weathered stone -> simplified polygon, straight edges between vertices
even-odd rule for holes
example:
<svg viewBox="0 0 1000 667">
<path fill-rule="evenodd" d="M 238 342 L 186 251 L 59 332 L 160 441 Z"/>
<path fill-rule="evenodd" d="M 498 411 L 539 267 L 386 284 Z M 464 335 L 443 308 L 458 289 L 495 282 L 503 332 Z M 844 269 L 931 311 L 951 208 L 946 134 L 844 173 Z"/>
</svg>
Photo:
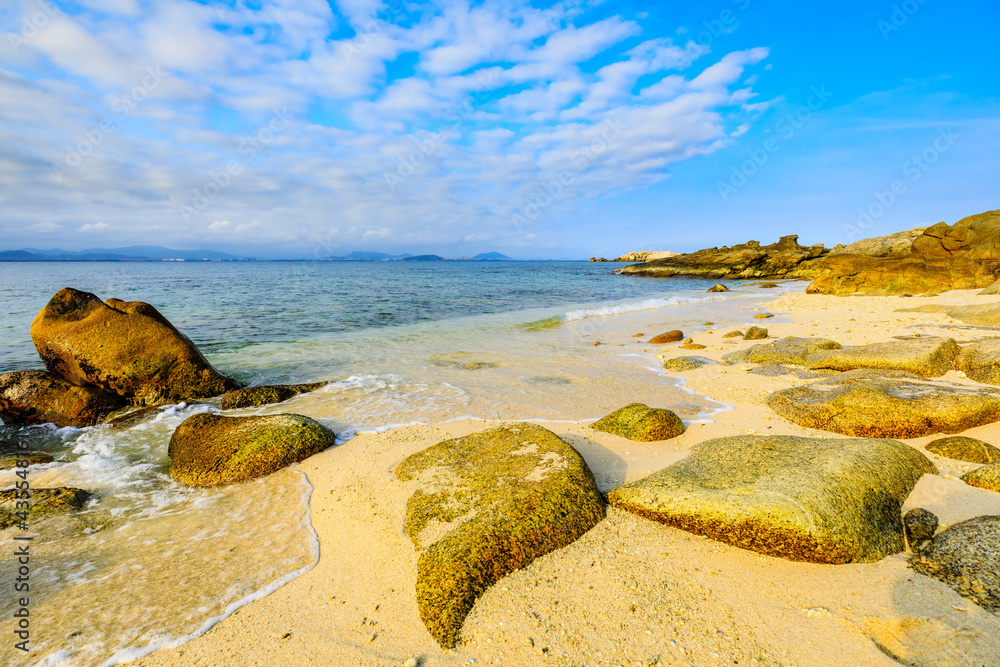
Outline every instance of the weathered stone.
<svg viewBox="0 0 1000 667">
<path fill-rule="evenodd" d="M 970 379 L 987 384 L 1000 385 L 1000 338 L 992 338 L 978 341 L 962 347 L 954 362 L 955 367 L 966 374 Z"/>
<path fill-rule="evenodd" d="M 712 293 L 717 293 L 728 292 L 729 290 L 725 285 L 721 284 L 717 284 L 706 291 Z"/>
<path fill-rule="evenodd" d="M 711 360 L 705 357 L 689 356 L 683 356 L 662 361 L 662 367 L 667 370 L 682 372 L 692 370 L 715 363 Z"/>
<path fill-rule="evenodd" d="M 897 257 L 911 255 L 913 240 L 922 235 L 927 228 L 921 227 L 884 236 L 862 239 L 848 245 L 838 245 L 831 249 L 830 256 L 846 254 L 851 255 L 860 255 L 874 257 Z"/>
<path fill-rule="evenodd" d="M 873 562 L 904 549 L 901 506 L 922 475 L 937 471 L 927 458 L 912 448 L 893 440 L 855 439 L 822 439 L 787 436 L 735 436 L 706 441 L 694 446 L 686 458 L 644 479 L 611 491 L 607 496 L 611 504 L 644 517 L 754 551 L 795 560 L 825 563 Z"/>
<path fill-rule="evenodd" d="M 926 509 L 916 508 L 907 512 L 903 518 L 904 529 L 907 543 L 913 551 L 919 550 L 923 543 L 932 539 L 938 527 L 939 521 L 936 515 Z"/>
<path fill-rule="evenodd" d="M 758 285 L 758 288 L 766 289 L 770 289 L 779 287 L 779 285 L 775 283 L 771 282 L 767 282 Z"/>
<path fill-rule="evenodd" d="M 335 444 L 335 433 L 306 416 L 290 414 L 238 417 L 201 413 L 188 418 L 178 426 L 171 438 L 167 452 L 171 459 L 170 475 L 179 482 L 192 486 L 214 486 L 235 483 L 263 476 L 302 460 Z"/>
<path fill-rule="evenodd" d="M 666 440 L 680 435 L 684 430 L 683 422 L 676 414 L 668 410 L 659 408 L 651 408 L 641 403 L 634 403 L 621 408 L 592 424 L 593 429 L 614 434 L 631 440 L 645 442 Z"/>
<path fill-rule="evenodd" d="M 967 473 L 960 478 L 971 486 L 982 488 L 987 490 L 1000 492 L 1000 462 L 995 462 L 983 466 Z"/>
<path fill-rule="evenodd" d="M 0 375 L 0 417 L 6 425 L 31 425 L 52 423 L 60 427 L 85 427 L 99 423 L 108 415 L 122 408 L 124 403 L 116 397 L 95 387 L 84 387 L 75 385 L 54 374 L 44 371 L 17 371 Z"/>
<path fill-rule="evenodd" d="M 125 302 L 112 298 L 103 303 L 93 294 L 66 288 L 59 291 L 37 315 L 31 325 L 31 337 L 47 369 L 74 384 L 96 386 L 135 405 L 150 405 L 216 396 L 241 386 L 236 382 L 221 375 L 212 367 L 188 338 L 182 334 L 151 305 L 141 302 Z"/>
<path fill-rule="evenodd" d="M 994 612 L 1000 611 L 1000 516 L 981 516 L 951 526 L 937 535 L 929 546 L 910 558 L 910 566 L 919 573 L 939 579 L 948 585 L 961 595 Z"/>
<path fill-rule="evenodd" d="M 766 339 L 768 336 L 768 331 L 766 328 L 751 326 L 746 332 L 743 337 L 744 340 L 753 340 Z"/>
<path fill-rule="evenodd" d="M 695 343 L 690 343 L 680 346 L 680 349 L 691 350 L 695 350 L 706 349 L 706 345 Z"/>
<path fill-rule="evenodd" d="M 269 404 L 282 402 L 300 394 L 314 391 L 324 386 L 325 382 L 288 385 L 271 385 L 247 387 L 227 392 L 222 398 L 220 407 L 224 410 L 237 409 L 251 407 L 258 407 Z"/>
<path fill-rule="evenodd" d="M 810 264 L 808 272 L 804 273 L 814 274 L 815 278 L 806 291 L 811 294 L 850 295 L 858 294 L 876 296 L 907 295 L 962 289 L 980 289 L 994 282 L 1000 263 L 974 260 L 963 257 L 948 258 L 917 255 L 882 258 L 852 255 L 830 255 Z M 798 275 L 799 279 L 811 277 L 807 275 Z"/>
<path fill-rule="evenodd" d="M 952 338 L 921 337 L 917 339 L 903 341 L 897 340 L 830 350 L 815 353 L 807 359 L 805 364 L 811 369 L 826 369 L 844 371 L 860 369 L 905 371 L 926 377 L 938 377 L 952 369 L 959 347 Z"/>
<path fill-rule="evenodd" d="M 649 344 L 664 344 L 678 342 L 684 339 L 684 334 L 679 330 L 672 330 L 654 337 L 649 340 Z"/>
<path fill-rule="evenodd" d="M 925 446 L 926 450 L 934 454 L 961 461 L 972 463 L 987 464 L 1000 460 L 1000 449 L 983 441 L 974 438 L 961 436 L 954 436 L 935 440 Z"/>
<path fill-rule="evenodd" d="M 0 470 L 7 470 L 19 467 L 19 463 L 27 461 L 28 465 L 34 465 L 50 463 L 54 461 L 53 457 L 45 453 L 31 452 L 27 452 L 22 454 L 15 453 L 11 454 L 4 454 L 0 453 Z"/>
<path fill-rule="evenodd" d="M 812 357 L 821 351 L 842 349 L 840 344 L 828 339 L 818 338 L 786 337 L 770 343 L 755 345 L 749 348 L 730 353 L 723 356 L 724 360 L 733 363 L 755 363 L 759 364 L 770 363 L 807 365 Z"/>
<path fill-rule="evenodd" d="M 49 517 L 72 512 L 81 508 L 94 496 L 90 492 L 76 488 L 56 487 L 58 488 L 32 488 L 30 496 L 31 507 L 28 511 L 28 526 L 33 525 L 40 521 Z M 24 510 L 17 509 L 17 503 L 21 499 L 21 491 L 14 489 L 0 490 L 0 529 L 5 529 L 18 524 L 22 519 L 16 514 Z"/>
<path fill-rule="evenodd" d="M 416 482 L 417 489 L 406 504 L 406 531 L 419 551 L 416 591 L 420 616 L 432 636 L 446 649 L 456 646 L 463 622 L 479 596 L 502 577 L 531 563 L 536 558 L 572 543 L 604 518 L 604 504 L 590 470 L 576 451 L 550 431 L 529 423 L 512 423 L 461 438 L 445 441 L 407 458 L 394 471 L 399 480 Z"/>
<path fill-rule="evenodd" d="M 754 314 L 754 319 L 766 319 L 773 318 L 775 314 L 769 313 L 760 313 L 755 315 Z"/>
<path fill-rule="evenodd" d="M 929 256 L 948 257 L 963 257 L 980 261 L 1000 259 L 1000 210 L 995 210 L 961 219 L 952 225 L 942 222 L 925 229 L 921 235 L 913 240 L 912 247 L 913 253 Z"/>
<path fill-rule="evenodd" d="M 900 371 L 870 371 L 858 370 L 834 376 L 809 384 L 772 393 L 766 402 L 777 414 L 799 425 L 859 437 L 874 437 L 912 438 L 937 433 L 958 433 L 974 427 L 1000 420 L 1000 390 L 938 382 L 923 381 L 918 376 Z"/>
<path fill-rule="evenodd" d="M 725 333 L 721 338 L 741 338 L 744 336 L 744 332 L 736 330 Z"/>
</svg>

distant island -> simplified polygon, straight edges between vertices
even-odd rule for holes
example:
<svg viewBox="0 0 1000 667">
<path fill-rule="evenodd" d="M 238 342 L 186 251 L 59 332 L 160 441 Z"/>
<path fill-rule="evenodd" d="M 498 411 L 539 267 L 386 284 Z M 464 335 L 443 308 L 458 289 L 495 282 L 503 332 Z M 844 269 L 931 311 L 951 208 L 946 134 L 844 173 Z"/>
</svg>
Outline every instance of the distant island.
<svg viewBox="0 0 1000 667">
<path fill-rule="evenodd" d="M 227 253 L 204 249 L 192 250 L 178 250 L 157 246 L 138 245 L 111 249 L 96 248 L 79 251 L 68 251 L 60 249 L 43 250 L 32 248 L 26 248 L 18 250 L 0 251 L 0 261 L 15 262 L 75 262 L 98 261 L 250 261 L 254 258 L 239 257 Z"/>
</svg>

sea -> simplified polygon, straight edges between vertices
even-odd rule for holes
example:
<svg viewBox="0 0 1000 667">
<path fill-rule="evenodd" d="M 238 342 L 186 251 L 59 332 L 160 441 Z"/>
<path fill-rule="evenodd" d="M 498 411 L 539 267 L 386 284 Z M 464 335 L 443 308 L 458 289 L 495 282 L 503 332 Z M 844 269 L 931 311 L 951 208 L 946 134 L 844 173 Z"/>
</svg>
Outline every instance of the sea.
<svg viewBox="0 0 1000 667">
<path fill-rule="evenodd" d="M 708 420 L 729 406 L 693 392 L 663 370 L 647 338 L 674 328 L 698 335 L 747 324 L 765 301 L 802 286 L 791 282 L 765 294 L 752 283 L 728 282 L 728 293 L 706 293 L 716 281 L 681 278 L 659 279 L 614 275 L 617 263 L 504 261 L 289 262 L 108 262 L 0 263 L 0 372 L 43 368 L 29 336 L 30 322 L 56 291 L 67 286 L 108 298 L 149 302 L 195 343 L 218 370 L 247 384 L 326 382 L 321 389 L 280 404 L 230 414 L 298 413 L 315 418 L 338 434 L 338 447 L 348 447 L 356 434 L 411 424 L 446 422 L 470 417 L 494 420 L 585 421 L 636 401 L 674 410 L 688 423 Z M 42 522 L 25 533 L 16 527 L 0 532 L 0 588 L 12 592 L 17 574 L 12 554 L 15 535 L 31 535 L 30 601 L 31 653 L 17 651 L 11 642 L 15 595 L 0 595 L 0 663 L 12 665 L 113 665 L 198 636 L 243 605 L 274 591 L 316 565 L 320 549 L 309 519 L 310 484 L 305 474 L 292 467 L 251 482 L 210 489 L 189 489 L 170 480 L 167 447 L 174 428 L 195 413 L 219 411 L 218 399 L 162 407 L 158 413 L 126 427 L 59 428 L 0 426 L 0 446 L 49 453 L 56 461 L 30 467 L 29 480 L 34 488 L 65 486 L 86 489 L 96 496 L 82 512 Z M 0 488 L 11 488 L 17 480 L 11 470 L 0 472 Z"/>
</svg>

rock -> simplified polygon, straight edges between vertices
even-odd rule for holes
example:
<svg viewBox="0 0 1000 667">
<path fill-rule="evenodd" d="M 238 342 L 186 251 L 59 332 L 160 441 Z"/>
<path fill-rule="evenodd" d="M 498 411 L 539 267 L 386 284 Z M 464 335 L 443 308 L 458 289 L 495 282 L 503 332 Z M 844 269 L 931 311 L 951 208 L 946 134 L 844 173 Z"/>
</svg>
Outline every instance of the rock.
<svg viewBox="0 0 1000 667">
<path fill-rule="evenodd" d="M 649 344 L 663 344 L 677 342 L 684 339 L 684 334 L 678 330 L 672 330 L 665 333 L 655 336 L 648 341 Z"/>
<path fill-rule="evenodd" d="M 996 295 L 1000 294 L 1000 279 L 990 285 L 979 293 L 979 295 Z"/>
<path fill-rule="evenodd" d="M 964 257 L 974 260 L 1000 260 L 1000 209 L 967 217 L 951 225 L 942 222 L 925 229 L 923 233 L 912 241 L 912 252 L 921 255 L 943 257 Z"/>
<path fill-rule="evenodd" d="M 6 425 L 31 425 L 52 423 L 59 427 L 86 427 L 99 423 L 108 415 L 122 408 L 124 403 L 114 396 L 95 387 L 77 386 L 54 374 L 44 371 L 17 371 L 0 375 L 0 417 Z"/>
<path fill-rule="evenodd" d="M 786 337 L 770 343 L 755 345 L 747 349 L 729 353 L 723 356 L 724 360 L 733 363 L 753 363 L 762 364 L 769 363 L 805 365 L 818 353 L 823 351 L 841 349 L 840 344 L 828 339 L 818 338 Z"/>
<path fill-rule="evenodd" d="M 662 368 L 677 372 L 682 372 L 692 370 L 715 363 L 711 360 L 705 357 L 689 356 L 683 356 L 662 361 Z"/>
<path fill-rule="evenodd" d="M 264 476 L 291 464 L 298 462 L 335 444 L 335 434 L 310 418 L 292 414 L 282 414 L 263 416 L 234 417 L 201 413 L 188 418 L 178 426 L 171 438 L 168 451 L 171 461 L 170 474 L 175 480 L 190 486 L 213 486 L 229 484 Z"/>
<path fill-rule="evenodd" d="M 909 564 L 918 573 L 937 578 L 948 585 L 961 595 L 992 612 L 1000 611 L 1000 516 L 980 516 L 951 526 L 936 536 L 929 547 L 911 557 Z"/>
<path fill-rule="evenodd" d="M 837 255 L 860 255 L 872 257 L 898 257 L 911 255 L 913 240 L 922 235 L 927 228 L 921 227 L 896 233 L 890 235 L 859 240 L 849 245 L 839 245 L 830 250 L 830 256 Z"/>
<path fill-rule="evenodd" d="M 216 396 L 241 386 L 236 382 L 221 375 L 209 364 L 190 340 L 182 334 L 151 305 L 141 302 L 125 302 L 112 298 L 103 303 L 93 294 L 65 288 L 54 295 L 31 323 L 31 337 L 47 369 L 74 384 L 96 386 L 134 405 L 150 405 Z"/>
<path fill-rule="evenodd" d="M 961 436 L 954 436 L 936 440 L 926 445 L 925 449 L 932 453 L 952 459 L 971 463 L 986 464 L 1000 460 L 1000 449 L 983 441 L 974 438 Z"/>
<path fill-rule="evenodd" d="M 923 543 L 933 539 L 939 523 L 937 516 L 925 509 L 915 508 L 907 512 L 903 518 L 904 529 L 907 543 L 913 551 L 917 551 Z"/>
<path fill-rule="evenodd" d="M 1000 390 L 939 382 L 933 383 L 923 381 L 918 376 L 900 371 L 873 371 L 857 370 L 826 378 L 813 383 L 772 393 L 765 402 L 778 414 L 798 425 L 859 437 L 913 438 L 936 433 L 958 433 L 974 427 L 1000 420 Z"/>
<path fill-rule="evenodd" d="M 717 284 L 706 291 L 710 293 L 716 293 L 727 292 L 730 290 L 726 286 L 721 284 Z"/>
<path fill-rule="evenodd" d="M 898 309 L 897 312 L 943 313 L 948 316 L 974 326 L 1000 327 L 1000 303 L 989 303 L 964 306 L 953 306 L 934 304 L 930 304 L 913 308 Z"/>
<path fill-rule="evenodd" d="M 1000 463 L 994 462 L 983 466 L 967 473 L 962 476 L 961 480 L 972 486 L 985 489 L 1000 492 Z"/>
<path fill-rule="evenodd" d="M 227 410 L 261 406 L 269 404 L 282 402 L 302 393 L 315 391 L 325 385 L 325 381 L 316 383 L 285 385 L 271 385 L 247 387 L 227 392 L 221 399 L 221 409 Z"/>
<path fill-rule="evenodd" d="M 725 333 L 721 338 L 735 338 L 737 337 L 742 338 L 745 334 L 741 331 L 736 330 Z"/>
<path fill-rule="evenodd" d="M 754 319 L 767 319 L 772 318 L 775 316 L 771 313 L 760 313 L 755 315 L 754 314 Z"/>
<path fill-rule="evenodd" d="M 394 471 L 399 480 L 416 482 L 416 490 L 407 503 L 406 531 L 419 551 L 416 590 L 421 619 L 433 637 L 446 649 L 456 646 L 463 622 L 478 597 L 498 580 L 543 555 L 572 543 L 605 517 L 604 504 L 592 474 L 580 454 L 550 431 L 529 423 L 512 423 L 464 437 L 445 441 L 406 458 Z"/>
<path fill-rule="evenodd" d="M 981 383 L 1000 385 L 1000 338 L 990 338 L 963 346 L 954 361 L 955 368 L 965 373 L 967 377 Z"/>
<path fill-rule="evenodd" d="M 611 491 L 607 499 L 614 506 L 669 525 L 753 551 L 794 560 L 822 563 L 874 562 L 904 549 L 901 506 L 921 476 L 937 470 L 921 453 L 898 441 L 865 439 L 824 439 L 787 436 L 733 436 L 706 441 L 694 446 L 686 458 L 646 478 Z"/>
<path fill-rule="evenodd" d="M 743 337 L 744 340 L 753 340 L 766 339 L 768 336 L 768 329 L 759 327 L 753 326 L 746 331 Z"/>
<path fill-rule="evenodd" d="M 801 279 L 813 278 L 813 282 L 806 289 L 807 293 L 844 296 L 857 294 L 875 296 L 909 295 L 960 289 L 980 289 L 994 282 L 1000 263 L 972 260 L 964 257 L 948 258 L 917 255 L 883 258 L 852 255 L 830 255 L 810 264 L 809 269 L 797 277 Z"/>
<path fill-rule="evenodd" d="M 608 262 L 608 260 L 607 259 L 602 257 L 602 258 L 591 257 L 588 261 L 593 262 Z"/>
<path fill-rule="evenodd" d="M 695 350 L 706 349 L 706 345 L 694 343 L 689 343 L 681 346 L 680 345 L 680 349 L 691 350 Z"/>
<path fill-rule="evenodd" d="M 28 526 L 33 526 L 43 519 L 62 514 L 66 514 L 82 508 L 94 495 L 87 491 L 76 488 L 56 487 L 58 488 L 32 488 L 30 499 L 31 505 L 28 515 Z M 16 514 L 22 510 L 17 509 L 17 503 L 20 498 L 21 491 L 14 489 L 0 490 L 0 529 L 5 529 L 18 524 L 22 519 Z"/>
<path fill-rule="evenodd" d="M 682 340 L 682 344 L 687 345 L 693 343 L 693 338 L 689 337 Z"/>
<path fill-rule="evenodd" d="M 177 404 L 168 403 L 164 404 L 125 411 L 115 415 L 105 421 L 106 424 L 114 428 L 122 428 L 129 427 L 146 419 L 154 417 L 163 412 L 170 414 L 176 414 L 181 411 L 198 406 L 208 405 L 203 403 L 190 403 L 182 402 Z"/>
<path fill-rule="evenodd" d="M 779 285 L 775 283 L 771 282 L 768 282 L 760 284 L 756 287 L 766 289 L 770 289 L 779 287 Z"/>
<path fill-rule="evenodd" d="M 893 370 L 905 371 L 926 377 L 936 377 L 944 374 L 953 367 L 955 358 L 960 349 L 952 338 L 922 337 L 918 339 L 902 341 L 896 340 L 818 352 L 807 359 L 807 366 L 812 370 L 825 369 L 844 371 L 860 369 Z"/>
<path fill-rule="evenodd" d="M 680 435 L 684 430 L 683 422 L 676 414 L 666 409 L 652 408 L 640 403 L 634 403 L 621 408 L 592 424 L 593 429 L 614 434 L 635 441 L 646 442 L 666 440 Z"/>
<path fill-rule="evenodd" d="M 47 454 L 35 452 L 27 452 L 22 454 L 0 454 L 0 470 L 8 470 L 20 467 L 18 464 L 24 461 L 28 461 L 28 465 L 34 465 L 50 463 L 54 461 L 53 457 Z"/>
<path fill-rule="evenodd" d="M 671 257 L 678 255 L 679 253 L 668 251 L 642 251 L 638 252 L 634 252 L 623 255 L 611 261 L 620 262 L 644 262 Z"/>
</svg>

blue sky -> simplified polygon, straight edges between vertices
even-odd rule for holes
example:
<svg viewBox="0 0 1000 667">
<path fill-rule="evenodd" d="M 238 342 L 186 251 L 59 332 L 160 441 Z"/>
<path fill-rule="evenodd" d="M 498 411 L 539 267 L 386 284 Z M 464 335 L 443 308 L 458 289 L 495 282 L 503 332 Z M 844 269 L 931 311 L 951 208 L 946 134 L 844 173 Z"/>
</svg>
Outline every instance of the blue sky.
<svg viewBox="0 0 1000 667">
<path fill-rule="evenodd" d="M 574 258 L 650 249 L 684 251 L 799 233 L 801 242 L 833 245 L 1000 208 L 1000 55 L 995 44 L 1000 4 L 990 1 L 839 2 L 836 6 L 757 0 L 699 2 L 409 2 L 405 0 L 156 0 L 15 1 L 0 7 L 0 246 L 78 249 L 143 244 L 216 249 L 260 257 L 322 257 L 361 249 L 460 256 L 495 250 L 517 257 Z"/>
</svg>

